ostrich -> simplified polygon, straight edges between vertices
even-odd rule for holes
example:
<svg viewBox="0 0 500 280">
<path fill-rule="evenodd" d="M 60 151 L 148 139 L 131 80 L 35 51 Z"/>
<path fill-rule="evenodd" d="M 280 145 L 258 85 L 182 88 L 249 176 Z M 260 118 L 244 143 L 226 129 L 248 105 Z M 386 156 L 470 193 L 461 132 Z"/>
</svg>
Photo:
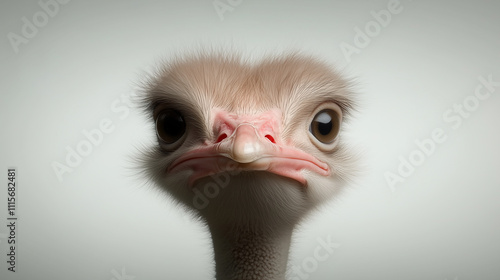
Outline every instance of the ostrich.
<svg viewBox="0 0 500 280">
<path fill-rule="evenodd" d="M 334 70 L 320 60 L 297 53 L 268 57 L 256 63 L 251 63 L 236 55 L 203 52 L 184 56 L 162 63 L 144 84 L 140 99 L 141 104 L 156 130 L 157 142 L 144 153 L 142 165 L 147 177 L 181 205 L 205 223 L 211 235 L 215 262 L 215 276 L 217 280 L 243 279 L 285 280 L 290 243 L 294 229 L 312 209 L 338 194 L 355 170 L 355 161 L 341 139 L 341 125 L 354 106 L 354 99 L 348 83 Z"/>
</svg>

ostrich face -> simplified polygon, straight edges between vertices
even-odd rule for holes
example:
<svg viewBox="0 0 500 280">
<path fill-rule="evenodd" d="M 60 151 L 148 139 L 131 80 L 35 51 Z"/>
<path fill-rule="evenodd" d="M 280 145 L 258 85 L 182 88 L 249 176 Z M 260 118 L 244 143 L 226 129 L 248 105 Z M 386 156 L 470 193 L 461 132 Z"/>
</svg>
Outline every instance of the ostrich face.
<svg viewBox="0 0 500 280">
<path fill-rule="evenodd" d="M 345 82 L 334 72 L 323 64 L 310 58 L 293 55 L 278 59 L 267 59 L 256 65 L 245 63 L 235 57 L 224 57 L 220 55 L 201 55 L 191 58 L 180 59 L 162 67 L 147 83 L 143 103 L 155 126 L 158 144 L 146 153 L 146 170 L 154 182 L 186 206 L 208 220 L 234 224 L 236 220 L 246 224 L 266 222 L 265 225 L 294 224 L 311 208 L 332 196 L 341 189 L 344 179 L 350 175 L 350 158 L 341 141 L 343 117 L 349 112 L 353 103 Z"/>
</svg>

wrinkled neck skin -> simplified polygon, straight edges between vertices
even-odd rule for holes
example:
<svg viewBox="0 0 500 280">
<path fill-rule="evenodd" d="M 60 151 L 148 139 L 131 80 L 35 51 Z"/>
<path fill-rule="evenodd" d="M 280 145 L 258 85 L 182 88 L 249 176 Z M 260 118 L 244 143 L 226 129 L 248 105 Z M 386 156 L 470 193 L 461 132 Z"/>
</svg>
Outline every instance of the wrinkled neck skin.
<svg viewBox="0 0 500 280">
<path fill-rule="evenodd" d="M 226 229 L 226 230 L 215 227 L 209 225 L 214 248 L 216 267 L 216 280 L 255 280 L 259 279 L 274 280 L 285 280 L 285 277 L 291 239 L 293 228 L 286 228 L 272 231 L 254 228 L 250 229 L 236 228 Z"/>
</svg>

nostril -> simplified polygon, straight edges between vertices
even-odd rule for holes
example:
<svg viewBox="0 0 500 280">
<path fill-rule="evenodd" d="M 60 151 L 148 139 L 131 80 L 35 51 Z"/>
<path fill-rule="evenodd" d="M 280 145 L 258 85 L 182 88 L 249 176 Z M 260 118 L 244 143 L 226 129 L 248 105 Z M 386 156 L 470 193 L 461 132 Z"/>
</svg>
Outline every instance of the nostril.
<svg viewBox="0 0 500 280">
<path fill-rule="evenodd" d="M 224 133 L 220 135 L 217 140 L 216 143 L 218 143 L 225 139 L 226 137 L 227 139 L 227 135 Z"/>
<path fill-rule="evenodd" d="M 275 140 L 272 136 L 268 134 L 268 135 L 265 136 L 269 141 L 275 144 L 276 144 Z"/>
</svg>

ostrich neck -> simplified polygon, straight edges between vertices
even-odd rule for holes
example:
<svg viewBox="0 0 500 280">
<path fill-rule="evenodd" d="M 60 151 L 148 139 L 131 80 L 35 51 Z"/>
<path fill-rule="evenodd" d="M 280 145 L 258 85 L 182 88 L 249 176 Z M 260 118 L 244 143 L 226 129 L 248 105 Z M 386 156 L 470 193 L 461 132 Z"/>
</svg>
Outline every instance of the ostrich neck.
<svg viewBox="0 0 500 280">
<path fill-rule="evenodd" d="M 278 232 L 258 229 L 233 229 L 225 230 L 218 227 L 210 227 L 212 237 L 216 266 L 216 280 L 252 280 L 256 279 L 277 280 L 284 280 L 285 276 L 291 238 L 293 229 L 286 230 L 282 230 Z"/>
</svg>

